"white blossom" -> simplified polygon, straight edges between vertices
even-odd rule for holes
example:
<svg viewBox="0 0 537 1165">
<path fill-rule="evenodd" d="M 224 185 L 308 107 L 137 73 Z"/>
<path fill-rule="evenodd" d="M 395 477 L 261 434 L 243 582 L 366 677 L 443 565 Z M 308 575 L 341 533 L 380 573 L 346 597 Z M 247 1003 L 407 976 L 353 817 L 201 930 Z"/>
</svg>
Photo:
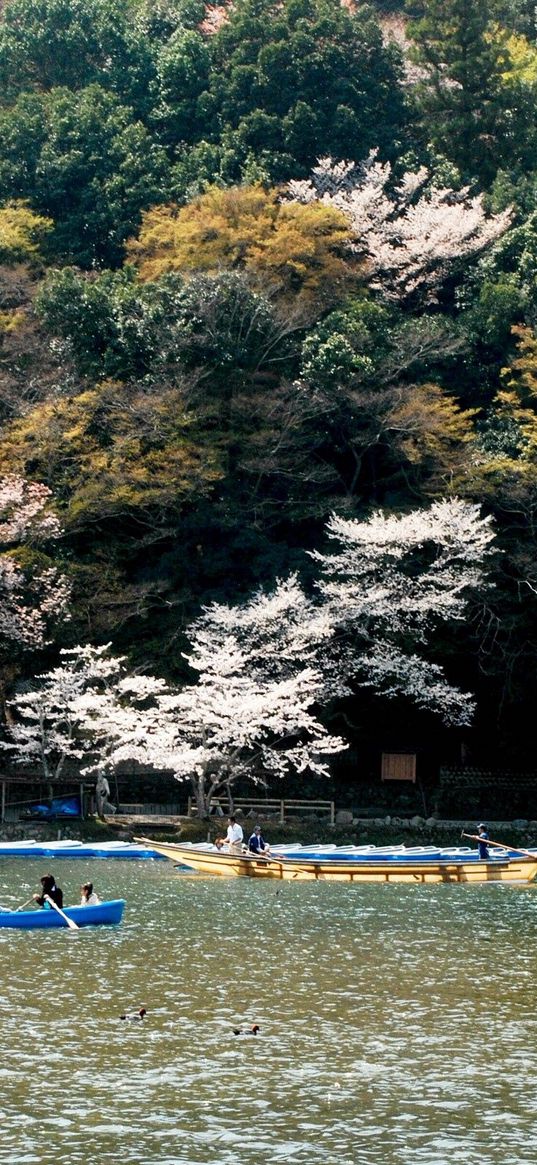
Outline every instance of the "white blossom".
<svg viewBox="0 0 537 1165">
<path fill-rule="evenodd" d="M 485 562 L 494 536 L 490 518 L 481 518 L 478 507 L 454 498 L 402 515 L 375 514 L 366 522 L 333 517 L 328 526 L 328 538 L 338 545 L 333 553 L 311 552 L 322 573 L 317 586 L 326 615 L 332 625 L 332 641 L 336 650 L 331 654 L 323 650 L 326 691 L 341 694 L 341 676 L 373 687 L 387 695 L 404 694 L 418 704 L 439 712 L 447 723 L 468 723 L 473 705 L 472 698 L 447 683 L 440 668 L 401 644 L 425 644 L 439 623 L 464 619 L 470 594 L 483 584 Z"/>
<path fill-rule="evenodd" d="M 320 159 L 309 180 L 290 182 L 287 189 L 290 200 L 305 203 L 317 200 L 340 209 L 348 216 L 352 230 L 351 250 L 364 260 L 370 285 L 388 299 L 399 300 L 416 294 L 428 301 L 434 301 L 439 287 L 462 260 L 479 253 L 503 235 L 510 225 L 512 214 L 510 208 L 497 215 L 485 215 L 482 195 L 472 195 L 468 186 L 456 192 L 450 188 L 435 186 L 425 168 L 404 174 L 398 185 L 393 186 L 391 164 L 377 162 L 376 150 L 362 163 L 335 161 L 329 157 Z"/>
<path fill-rule="evenodd" d="M 16 551 L 19 544 L 38 545 L 61 536 L 61 526 L 56 516 L 50 510 L 51 492 L 45 485 L 29 482 L 15 474 L 0 479 L 0 547 L 5 548 L 0 555 L 0 641 L 9 642 L 24 648 L 37 649 L 46 644 L 51 620 L 67 616 L 70 587 L 67 578 L 54 567 L 23 571 L 17 561 Z"/>
</svg>

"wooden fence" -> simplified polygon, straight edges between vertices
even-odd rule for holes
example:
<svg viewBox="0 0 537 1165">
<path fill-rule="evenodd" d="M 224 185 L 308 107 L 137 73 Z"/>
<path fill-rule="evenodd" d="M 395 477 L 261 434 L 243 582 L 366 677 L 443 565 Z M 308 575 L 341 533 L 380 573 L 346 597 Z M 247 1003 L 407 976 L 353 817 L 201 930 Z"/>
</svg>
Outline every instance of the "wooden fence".
<svg viewBox="0 0 537 1165">
<path fill-rule="evenodd" d="M 289 816 L 303 816 L 309 813 L 328 816 L 331 825 L 335 824 L 335 802 L 323 800 L 261 799 L 237 796 L 234 802 L 234 811 L 243 814 L 258 813 L 260 817 L 277 815 L 280 823 L 285 823 Z M 219 816 L 227 815 L 229 811 L 228 807 L 224 808 L 218 799 L 214 799 L 211 806 L 212 812 Z M 189 817 L 196 815 L 197 811 L 193 798 L 189 798 L 187 813 Z"/>
</svg>

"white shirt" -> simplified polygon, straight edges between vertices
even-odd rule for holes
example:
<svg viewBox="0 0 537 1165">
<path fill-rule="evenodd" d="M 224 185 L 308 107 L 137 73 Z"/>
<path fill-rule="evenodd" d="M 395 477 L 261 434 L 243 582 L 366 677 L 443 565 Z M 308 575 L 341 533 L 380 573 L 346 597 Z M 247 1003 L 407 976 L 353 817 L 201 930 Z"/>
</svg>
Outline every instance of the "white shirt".
<svg viewBox="0 0 537 1165">
<path fill-rule="evenodd" d="M 235 844 L 242 843 L 243 839 L 243 831 L 241 826 L 237 823 L 228 825 L 225 841 L 229 844 Z"/>
<path fill-rule="evenodd" d="M 86 900 L 85 896 L 81 898 L 81 906 L 90 905 L 96 905 L 100 904 L 101 900 L 95 892 L 92 892 L 90 896 Z"/>
</svg>

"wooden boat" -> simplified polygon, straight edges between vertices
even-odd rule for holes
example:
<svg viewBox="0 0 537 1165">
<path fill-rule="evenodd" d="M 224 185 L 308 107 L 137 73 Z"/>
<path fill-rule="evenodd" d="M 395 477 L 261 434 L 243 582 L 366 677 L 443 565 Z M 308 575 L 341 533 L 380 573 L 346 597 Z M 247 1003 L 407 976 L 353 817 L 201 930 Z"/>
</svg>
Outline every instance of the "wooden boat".
<svg viewBox="0 0 537 1165">
<path fill-rule="evenodd" d="M 337 847 L 321 856 L 308 856 L 306 851 L 300 856 L 279 855 L 272 853 L 267 859 L 246 853 L 239 855 L 223 853 L 210 846 L 197 846 L 190 844 L 156 842 L 145 838 L 136 838 L 137 842 L 150 846 L 158 853 L 189 869 L 211 875 L 233 877 L 241 876 L 285 880 L 315 880 L 319 881 L 425 883 L 468 883 L 511 882 L 527 884 L 533 881 L 537 875 L 537 854 L 529 857 L 508 855 L 486 861 L 479 860 L 476 853 L 466 851 L 457 856 L 438 857 L 438 850 L 431 854 L 414 852 L 412 857 L 403 851 L 378 851 L 374 856 L 370 853 L 354 853 L 347 849 L 339 854 Z"/>
<path fill-rule="evenodd" d="M 63 913 L 80 927 L 95 925 L 107 925 L 120 923 L 122 918 L 125 904 L 125 900 L 111 900 L 92 906 L 82 906 L 66 907 Z M 4 927 L 20 929 L 49 929 L 54 928 L 67 929 L 67 923 L 55 909 L 35 909 L 24 911 L 0 911 L 0 927 Z"/>
</svg>

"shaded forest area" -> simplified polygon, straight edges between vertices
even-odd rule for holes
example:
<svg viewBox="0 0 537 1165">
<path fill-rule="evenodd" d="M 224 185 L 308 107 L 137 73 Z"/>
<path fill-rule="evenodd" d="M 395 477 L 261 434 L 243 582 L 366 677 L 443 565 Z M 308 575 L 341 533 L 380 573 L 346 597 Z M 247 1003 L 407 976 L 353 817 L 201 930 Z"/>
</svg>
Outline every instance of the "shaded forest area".
<svg viewBox="0 0 537 1165">
<path fill-rule="evenodd" d="M 450 682 L 476 694 L 473 725 L 453 729 L 403 695 L 360 688 L 328 703 L 323 721 L 352 746 L 333 761 L 340 786 L 374 772 L 379 748 L 416 747 L 432 761 L 533 770 L 537 667 L 537 30 L 530 0 L 422 0 L 340 5 L 339 0 L 241 0 L 222 8 L 188 0 L 5 0 L 0 18 L 0 451 L 3 476 L 46 489 L 57 524 L 21 541 L 14 522 L 4 532 L 0 583 L 8 592 L 18 571 L 30 609 L 37 580 L 69 580 L 68 618 L 62 593 L 47 591 L 47 631 L 34 637 L 7 619 L 0 643 L 0 665 L 5 696 L 57 663 L 59 648 L 108 643 L 134 667 L 180 686 L 190 674 L 185 657 L 189 626 L 207 603 L 238 604 L 297 571 L 307 592 L 315 569 L 307 551 L 324 549 L 329 516 L 364 521 L 375 511 L 401 515 L 450 497 L 477 505 L 494 520 L 495 546 L 483 585 L 472 595 L 464 620 L 444 623 L 427 647 L 428 662 L 441 665 Z M 302 776 L 289 787 L 317 791 L 315 780 Z"/>
</svg>

